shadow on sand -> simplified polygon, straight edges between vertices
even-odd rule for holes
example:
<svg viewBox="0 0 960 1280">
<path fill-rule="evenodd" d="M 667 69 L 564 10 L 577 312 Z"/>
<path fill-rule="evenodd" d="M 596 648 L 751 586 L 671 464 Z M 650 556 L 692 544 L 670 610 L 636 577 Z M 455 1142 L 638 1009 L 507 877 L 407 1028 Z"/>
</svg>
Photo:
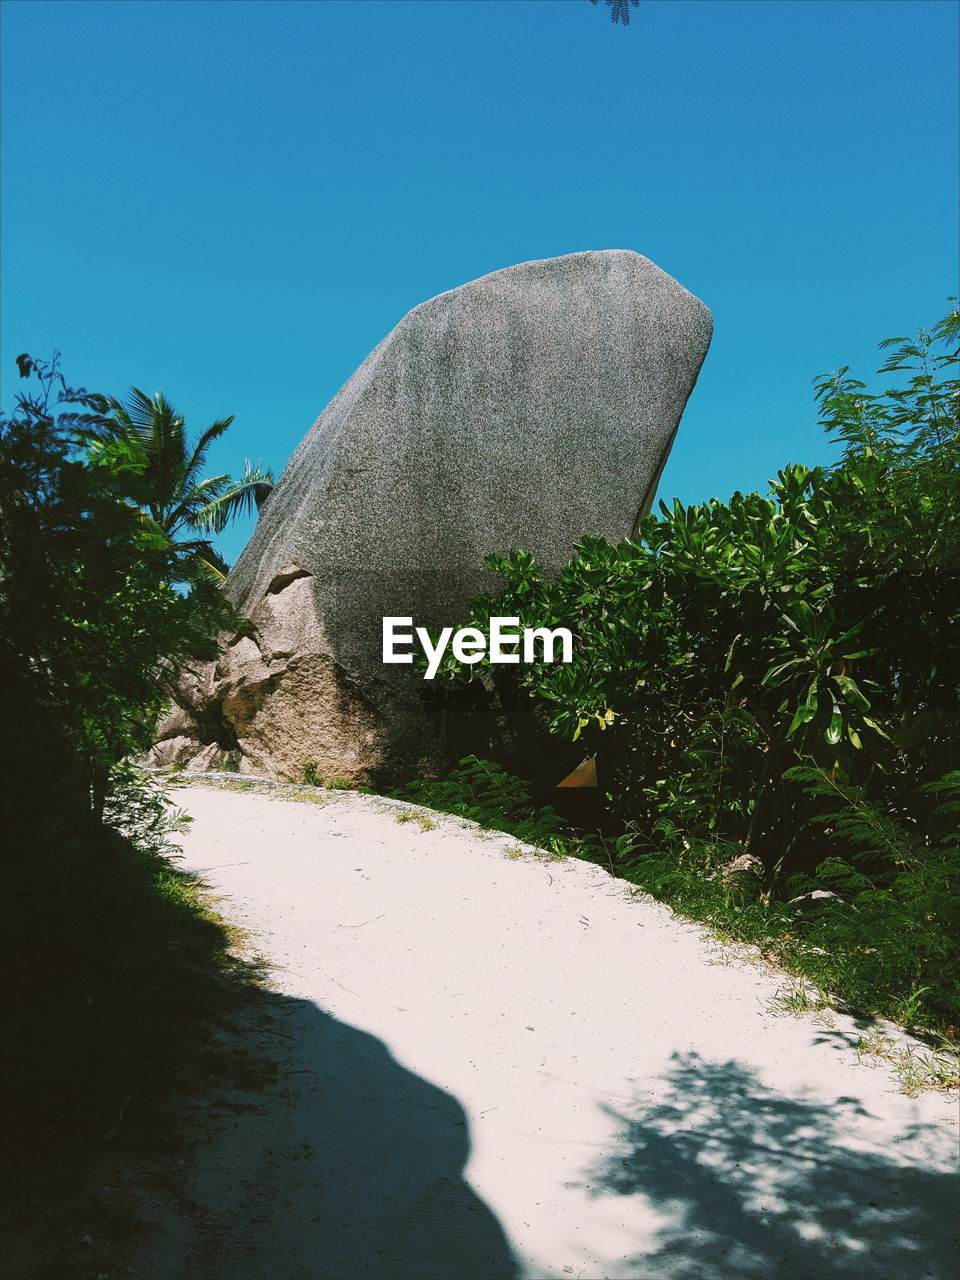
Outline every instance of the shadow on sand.
<svg viewBox="0 0 960 1280">
<path fill-rule="evenodd" d="M 615 1121 L 620 1137 L 582 1177 L 591 1197 L 604 1202 L 577 1227 L 577 1271 L 557 1263 L 553 1272 L 609 1280 L 951 1280 L 956 1256 L 956 1180 L 949 1172 L 946 1132 L 924 1124 L 887 1128 L 858 1098 L 842 1097 L 834 1104 L 774 1092 L 740 1062 L 715 1063 L 688 1052 L 674 1055 L 663 1082 L 669 1086 L 668 1101 L 604 1109 Z M 221 1098 L 213 1134 L 196 1150 L 185 1192 L 191 1240 L 182 1269 L 157 1272 L 160 1280 L 517 1280 L 529 1273 L 514 1254 L 499 1221 L 463 1178 L 471 1146 L 465 1111 L 451 1095 L 398 1064 L 381 1041 L 302 1000 L 270 995 L 240 1034 L 268 1041 L 277 1079 L 265 1089 Z M 609 1221 L 636 1226 L 636 1248 L 614 1258 L 606 1254 Z M 624 1204 L 611 1218 L 611 1200 L 636 1196 L 636 1207 Z"/>
<path fill-rule="evenodd" d="M 257 1094 L 254 1106 L 226 1099 L 214 1136 L 195 1153 L 191 1183 L 185 1190 L 193 1206 L 195 1245 L 191 1255 L 191 1280 L 513 1280 L 520 1272 L 499 1222 L 462 1178 L 471 1147 L 465 1112 L 453 1097 L 401 1066 L 377 1038 L 337 1020 L 310 1002 L 272 995 L 252 1020 L 278 1059 L 277 1081 Z"/>
<path fill-rule="evenodd" d="M 667 1078 L 673 1091 L 670 1102 L 647 1109 L 634 1105 L 626 1115 L 605 1108 L 619 1123 L 623 1143 L 589 1173 L 592 1195 L 641 1195 L 662 1215 L 653 1250 L 623 1261 L 616 1275 L 683 1280 L 945 1280 L 955 1275 L 957 1248 L 957 1178 L 930 1166 L 944 1163 L 944 1134 L 918 1125 L 899 1134 L 886 1153 L 863 1143 L 873 1127 L 861 1101 L 842 1097 L 835 1106 L 773 1093 L 739 1062 L 711 1063 L 691 1053 L 674 1055 Z M 897 1140 L 908 1153 L 898 1159 Z M 914 1162 L 928 1156 L 927 1168 Z"/>
</svg>

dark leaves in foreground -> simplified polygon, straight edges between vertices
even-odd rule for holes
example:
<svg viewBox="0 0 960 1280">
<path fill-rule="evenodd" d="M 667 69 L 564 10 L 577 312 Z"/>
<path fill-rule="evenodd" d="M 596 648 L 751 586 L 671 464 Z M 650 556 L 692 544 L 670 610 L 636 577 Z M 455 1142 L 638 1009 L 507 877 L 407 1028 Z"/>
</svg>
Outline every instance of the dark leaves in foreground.
<svg viewBox="0 0 960 1280">
<path fill-rule="evenodd" d="M 630 22 L 630 7 L 638 7 L 640 0 L 605 0 L 610 10 L 611 23 L 621 23 L 626 27 Z M 600 0 L 591 0 L 592 4 L 597 5 Z"/>
</svg>

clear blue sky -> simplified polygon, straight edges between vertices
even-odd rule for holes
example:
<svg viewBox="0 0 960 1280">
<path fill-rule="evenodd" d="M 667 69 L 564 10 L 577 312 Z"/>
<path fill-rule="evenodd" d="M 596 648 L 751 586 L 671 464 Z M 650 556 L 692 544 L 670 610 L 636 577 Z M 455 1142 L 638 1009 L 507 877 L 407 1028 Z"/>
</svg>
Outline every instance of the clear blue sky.
<svg viewBox="0 0 960 1280">
<path fill-rule="evenodd" d="M 810 386 L 814 375 L 848 363 L 866 374 L 878 367 L 877 341 L 938 320 L 958 286 L 957 6 L 946 0 L 643 0 L 626 30 L 584 0 L 147 0 L 10 0 L 4 6 L 4 290 L 1 359 L 9 408 L 18 352 L 46 356 L 57 347 L 70 380 L 107 393 L 162 389 L 196 429 L 232 412 L 238 420 L 213 458 L 219 469 L 239 470 L 246 455 L 281 467 L 319 412 L 369 351 L 413 304 L 511 263 L 587 249 L 628 247 L 648 256 L 711 306 L 716 336 L 661 485 L 660 496 L 695 501 L 761 486 L 787 461 L 822 462 L 833 456 L 817 427 Z M 232 560 L 248 532 L 237 528 L 220 542 Z"/>
</svg>

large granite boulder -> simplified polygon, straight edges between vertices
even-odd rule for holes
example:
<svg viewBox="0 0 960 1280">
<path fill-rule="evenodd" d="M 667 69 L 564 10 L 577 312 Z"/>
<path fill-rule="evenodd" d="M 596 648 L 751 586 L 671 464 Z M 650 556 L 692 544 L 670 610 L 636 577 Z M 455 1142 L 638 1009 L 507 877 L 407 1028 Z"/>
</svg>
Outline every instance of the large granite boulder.
<svg viewBox="0 0 960 1280">
<path fill-rule="evenodd" d="M 162 726 L 152 762 L 299 778 L 309 760 L 323 776 L 383 783 L 391 777 L 429 771 L 471 743 L 452 739 L 422 696 L 423 680 L 409 667 L 382 664 L 382 617 L 411 615 L 418 626 L 462 625 L 468 598 L 492 585 L 482 557 L 523 547 L 555 571 L 584 533 L 619 540 L 648 508 L 709 343 L 713 322 L 705 306 L 646 258 L 627 250 L 607 250 L 523 263 L 474 281 L 416 306 L 367 358 L 309 430 L 284 472 L 224 589 L 251 624 L 228 641 L 219 662 L 183 677 L 175 692 L 177 705 Z"/>
</svg>

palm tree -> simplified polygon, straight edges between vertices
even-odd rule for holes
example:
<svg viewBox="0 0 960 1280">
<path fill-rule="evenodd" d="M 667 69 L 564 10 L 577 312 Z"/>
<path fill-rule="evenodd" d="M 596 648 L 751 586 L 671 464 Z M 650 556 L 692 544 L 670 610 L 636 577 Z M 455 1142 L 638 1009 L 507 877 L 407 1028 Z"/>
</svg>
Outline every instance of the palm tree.
<svg viewBox="0 0 960 1280">
<path fill-rule="evenodd" d="M 221 579 L 229 568 L 207 538 L 185 538 L 184 534 L 212 534 L 220 532 L 233 518 L 259 510 L 275 485 L 272 471 L 246 460 L 242 479 L 235 479 L 226 474 L 201 478 L 209 447 L 232 425 L 233 415 L 212 424 L 195 443 L 188 442 L 185 420 L 160 392 L 151 398 L 134 386 L 125 402 L 109 399 L 109 414 L 91 449 L 131 477 L 131 496 L 140 508 L 146 525 Z"/>
</svg>

